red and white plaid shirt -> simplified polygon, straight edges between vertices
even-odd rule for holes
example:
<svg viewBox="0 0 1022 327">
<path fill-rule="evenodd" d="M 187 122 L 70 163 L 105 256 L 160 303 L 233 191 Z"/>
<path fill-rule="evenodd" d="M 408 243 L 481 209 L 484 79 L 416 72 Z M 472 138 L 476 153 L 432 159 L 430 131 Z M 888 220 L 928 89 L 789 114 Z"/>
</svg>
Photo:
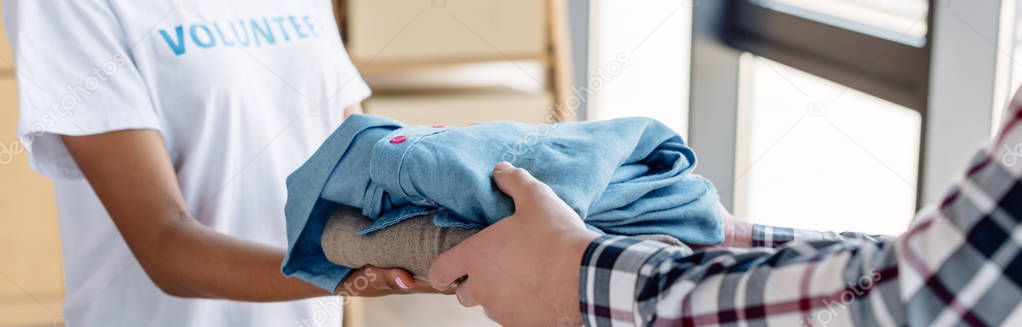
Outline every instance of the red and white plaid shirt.
<svg viewBox="0 0 1022 327">
<path fill-rule="evenodd" d="M 1022 145 L 1022 114 L 1016 101 L 997 139 L 977 154 L 960 181 L 953 186 L 939 205 L 919 213 L 908 231 L 895 239 L 852 233 L 821 233 L 762 226 L 753 227 L 754 249 L 713 249 L 694 252 L 688 249 L 622 237 L 601 237 L 590 244 L 583 257 L 580 282 L 580 305 L 584 323 L 591 326 L 630 326 L 634 325 L 681 326 L 732 324 L 791 326 L 797 325 L 828 326 L 883 326 L 1022 325 Z"/>
</svg>

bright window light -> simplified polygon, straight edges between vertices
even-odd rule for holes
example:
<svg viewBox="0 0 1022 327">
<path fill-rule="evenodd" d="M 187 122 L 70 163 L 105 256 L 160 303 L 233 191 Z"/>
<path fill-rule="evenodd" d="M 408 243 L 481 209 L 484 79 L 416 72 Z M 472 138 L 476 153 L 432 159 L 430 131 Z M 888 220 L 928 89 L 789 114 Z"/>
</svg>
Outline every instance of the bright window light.
<svg viewBox="0 0 1022 327">
<path fill-rule="evenodd" d="M 820 230 L 851 231 L 896 235 L 904 231 L 915 213 L 921 119 L 917 112 L 763 58 L 746 55 L 742 63 L 744 96 L 739 127 L 735 193 L 735 215 L 758 223 Z M 717 185 L 723 190 L 728 185 Z"/>
</svg>

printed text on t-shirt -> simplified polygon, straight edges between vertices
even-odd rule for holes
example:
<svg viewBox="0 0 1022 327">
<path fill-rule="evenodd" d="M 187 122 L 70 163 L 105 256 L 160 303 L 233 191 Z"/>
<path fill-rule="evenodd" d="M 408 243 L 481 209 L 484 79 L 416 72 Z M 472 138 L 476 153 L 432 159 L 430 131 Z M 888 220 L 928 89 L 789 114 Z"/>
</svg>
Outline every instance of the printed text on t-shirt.
<svg viewBox="0 0 1022 327">
<path fill-rule="evenodd" d="M 216 21 L 208 21 L 178 25 L 168 29 L 159 29 L 160 34 L 170 50 L 177 56 L 184 56 L 193 45 L 202 49 L 212 49 L 218 47 L 253 47 L 278 45 L 312 37 L 319 37 L 320 32 L 313 16 L 307 15 L 280 15 L 243 19 Z"/>
</svg>

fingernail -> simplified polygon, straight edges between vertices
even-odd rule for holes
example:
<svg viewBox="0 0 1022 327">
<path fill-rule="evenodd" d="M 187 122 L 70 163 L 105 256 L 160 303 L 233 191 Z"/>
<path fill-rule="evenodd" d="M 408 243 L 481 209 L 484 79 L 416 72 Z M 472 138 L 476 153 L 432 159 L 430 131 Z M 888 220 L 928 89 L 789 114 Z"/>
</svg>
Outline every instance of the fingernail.
<svg viewBox="0 0 1022 327">
<path fill-rule="evenodd" d="M 515 167 L 509 163 L 505 161 L 502 161 L 495 166 L 495 172 L 500 172 L 511 168 Z"/>
<path fill-rule="evenodd" d="M 396 280 L 395 281 L 401 289 L 409 289 L 410 287 L 399 277 L 394 279 Z"/>
</svg>

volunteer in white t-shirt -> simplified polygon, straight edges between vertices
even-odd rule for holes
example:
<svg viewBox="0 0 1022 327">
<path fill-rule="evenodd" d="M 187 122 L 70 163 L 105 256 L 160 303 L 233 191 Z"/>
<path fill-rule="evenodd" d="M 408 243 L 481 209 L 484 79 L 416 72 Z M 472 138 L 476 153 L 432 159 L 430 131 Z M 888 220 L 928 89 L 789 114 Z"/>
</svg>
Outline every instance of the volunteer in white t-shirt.
<svg viewBox="0 0 1022 327">
<path fill-rule="evenodd" d="M 179 0 L 5 0 L 5 21 L 15 54 L 21 111 L 18 136 L 30 150 L 32 167 L 55 181 L 66 282 L 64 318 L 70 326 L 339 326 L 341 319 L 341 298 L 298 280 L 284 277 L 279 270 L 286 242 L 284 225 L 285 177 L 307 158 L 348 113 L 361 111 L 359 103 L 371 93 L 344 51 L 328 0 L 277 1 Z M 429 286 L 396 269 L 363 269 L 345 281 L 353 292 L 362 297 L 433 290 Z"/>
</svg>

